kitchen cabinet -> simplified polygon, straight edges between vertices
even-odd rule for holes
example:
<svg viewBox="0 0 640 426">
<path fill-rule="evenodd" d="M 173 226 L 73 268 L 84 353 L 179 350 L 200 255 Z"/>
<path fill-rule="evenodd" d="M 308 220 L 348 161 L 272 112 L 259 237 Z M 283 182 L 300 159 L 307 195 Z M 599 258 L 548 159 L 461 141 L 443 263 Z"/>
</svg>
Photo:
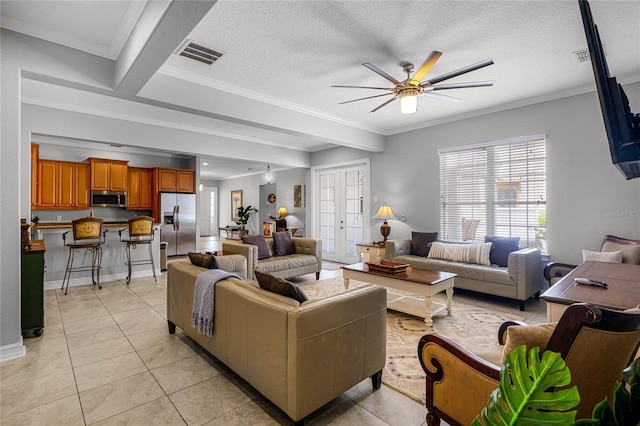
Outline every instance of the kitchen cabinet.
<svg viewBox="0 0 640 426">
<path fill-rule="evenodd" d="M 152 207 L 152 169 L 146 168 L 128 167 L 128 185 L 127 208 L 129 210 L 150 210 Z"/>
<path fill-rule="evenodd" d="M 63 162 L 58 162 L 58 177 L 59 187 L 57 208 L 62 209 L 90 209 L 90 165 L 85 163 Z"/>
<path fill-rule="evenodd" d="M 38 160 L 38 180 L 36 185 L 37 191 L 37 202 L 33 209 L 64 209 L 68 210 L 79 209 L 88 209 L 90 206 L 90 165 L 85 163 L 80 163 L 49 160 Z"/>
<path fill-rule="evenodd" d="M 34 209 L 36 207 L 38 200 L 38 171 L 39 149 L 39 144 L 32 143 L 31 146 L 31 194 L 30 199 L 31 205 L 31 209 Z"/>
<path fill-rule="evenodd" d="M 156 168 L 155 170 L 157 174 L 157 184 L 159 192 L 172 192 L 195 193 L 195 170 L 177 169 Z"/>
<path fill-rule="evenodd" d="M 42 334 L 44 326 L 44 273 L 45 263 L 44 259 L 45 247 L 44 240 L 31 240 L 31 248 L 22 250 L 21 261 L 21 329 L 23 335 L 32 334 L 37 337 Z"/>
<path fill-rule="evenodd" d="M 50 160 L 38 160 L 38 170 L 37 199 L 35 209 L 52 209 L 57 207 L 58 195 L 58 162 Z"/>
<path fill-rule="evenodd" d="M 128 175 L 128 161 L 97 158 L 88 158 L 91 166 L 91 190 L 102 190 L 127 191 Z"/>
</svg>

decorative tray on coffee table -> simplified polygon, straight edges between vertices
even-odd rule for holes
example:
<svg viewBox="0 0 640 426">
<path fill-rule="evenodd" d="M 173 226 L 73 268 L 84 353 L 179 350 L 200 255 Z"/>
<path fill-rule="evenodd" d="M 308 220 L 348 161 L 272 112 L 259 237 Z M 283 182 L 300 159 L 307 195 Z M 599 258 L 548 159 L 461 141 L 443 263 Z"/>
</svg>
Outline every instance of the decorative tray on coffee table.
<svg viewBox="0 0 640 426">
<path fill-rule="evenodd" d="M 377 260 L 365 262 L 368 266 L 370 271 L 377 271 L 389 273 L 399 273 L 406 272 L 406 269 L 411 265 L 392 261 L 390 260 Z"/>
</svg>

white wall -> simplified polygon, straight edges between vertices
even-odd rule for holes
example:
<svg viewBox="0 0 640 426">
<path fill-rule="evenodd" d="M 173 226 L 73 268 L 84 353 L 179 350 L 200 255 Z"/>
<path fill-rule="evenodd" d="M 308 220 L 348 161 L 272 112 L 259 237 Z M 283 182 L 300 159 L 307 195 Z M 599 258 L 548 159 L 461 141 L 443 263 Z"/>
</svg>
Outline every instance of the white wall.
<svg viewBox="0 0 640 426">
<path fill-rule="evenodd" d="M 220 226 L 235 225 L 231 220 L 231 205 L 230 194 L 232 190 L 243 190 L 243 205 L 257 206 L 261 204 L 259 198 L 259 186 L 265 184 L 264 173 L 244 177 L 218 181 L 219 207 L 219 220 Z M 273 171 L 272 183 L 277 184 L 276 201 L 277 206 L 285 206 L 291 215 L 287 219 L 288 227 L 303 227 L 306 222 L 306 207 L 293 208 L 293 185 L 305 185 L 309 169 L 297 168 L 287 170 Z M 253 214 L 248 224 L 248 228 L 251 234 L 261 233 L 262 229 L 258 214 Z M 305 236 L 309 231 L 305 229 Z"/>
</svg>

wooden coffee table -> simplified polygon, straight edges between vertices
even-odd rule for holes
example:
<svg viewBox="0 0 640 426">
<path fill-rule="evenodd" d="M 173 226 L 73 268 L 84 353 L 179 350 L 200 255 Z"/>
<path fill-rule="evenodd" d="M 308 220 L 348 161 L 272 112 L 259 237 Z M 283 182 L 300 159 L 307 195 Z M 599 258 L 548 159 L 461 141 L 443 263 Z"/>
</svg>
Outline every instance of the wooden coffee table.
<svg viewBox="0 0 640 426">
<path fill-rule="evenodd" d="M 623 310 L 633 308 L 640 305 L 640 265 L 628 264 L 621 264 L 587 261 L 582 263 L 541 295 L 541 299 L 547 301 L 547 322 L 557 322 L 570 304 L 583 302 L 590 303 L 598 306 L 615 310 Z M 599 280 L 607 283 L 608 287 L 604 288 L 586 285 L 574 284 L 574 278 L 583 278 Z"/>
<path fill-rule="evenodd" d="M 447 314 L 451 315 L 452 300 L 455 274 L 446 272 L 432 271 L 408 267 L 404 273 L 391 273 L 379 271 L 370 271 L 368 265 L 361 263 L 342 267 L 345 288 L 348 288 L 350 279 L 366 282 L 386 287 L 405 291 L 423 296 L 422 299 L 388 291 L 387 296 L 387 308 L 424 318 L 427 325 L 432 328 L 433 323 L 432 316 L 447 308 Z M 446 292 L 447 300 L 446 305 L 432 302 L 432 296 L 442 291 Z"/>
</svg>

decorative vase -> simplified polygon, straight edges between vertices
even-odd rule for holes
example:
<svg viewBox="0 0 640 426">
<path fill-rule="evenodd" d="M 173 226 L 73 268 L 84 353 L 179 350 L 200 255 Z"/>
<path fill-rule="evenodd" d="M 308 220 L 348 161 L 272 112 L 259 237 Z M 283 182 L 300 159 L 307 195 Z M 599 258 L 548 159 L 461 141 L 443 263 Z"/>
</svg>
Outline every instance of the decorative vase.
<svg viewBox="0 0 640 426">
<path fill-rule="evenodd" d="M 245 229 L 240 229 L 238 232 L 239 237 L 241 238 L 248 235 L 249 233 L 249 231 Z"/>
</svg>

